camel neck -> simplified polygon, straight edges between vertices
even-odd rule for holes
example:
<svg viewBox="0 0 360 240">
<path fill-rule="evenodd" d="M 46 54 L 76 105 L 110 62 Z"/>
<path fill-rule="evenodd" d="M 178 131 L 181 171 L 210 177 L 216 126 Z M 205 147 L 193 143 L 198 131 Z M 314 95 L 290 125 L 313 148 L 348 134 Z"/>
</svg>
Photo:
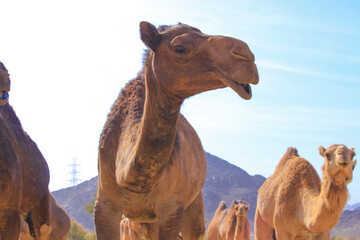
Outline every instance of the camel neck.
<svg viewBox="0 0 360 240">
<path fill-rule="evenodd" d="M 160 84 L 156 80 L 151 71 L 147 71 L 145 77 L 146 95 L 144 107 L 144 113 L 142 118 L 140 135 L 137 143 L 136 154 L 136 161 L 143 172 L 141 173 L 150 178 L 153 176 L 158 175 L 169 159 L 173 149 L 177 128 L 177 124 L 180 112 L 181 105 L 184 99 L 179 98 L 168 91 Z"/>
<path fill-rule="evenodd" d="M 237 240 L 244 240 L 244 230 L 245 226 L 246 216 L 236 216 L 236 223 L 234 239 Z"/>
<path fill-rule="evenodd" d="M 325 177 L 321 184 L 321 191 L 318 195 L 313 197 L 313 201 L 309 200 L 308 204 L 310 207 L 308 218 L 308 228 L 315 232 L 322 232 L 333 228 L 337 223 L 346 204 L 348 196 L 348 191 L 345 185 L 340 187 L 338 186 L 329 179 L 329 177 Z"/>
</svg>

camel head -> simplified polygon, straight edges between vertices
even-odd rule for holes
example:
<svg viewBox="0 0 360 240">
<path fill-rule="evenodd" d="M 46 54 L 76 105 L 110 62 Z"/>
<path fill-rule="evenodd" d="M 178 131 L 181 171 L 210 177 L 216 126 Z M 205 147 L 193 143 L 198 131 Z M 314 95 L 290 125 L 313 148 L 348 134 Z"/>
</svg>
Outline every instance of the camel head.
<svg viewBox="0 0 360 240">
<path fill-rule="evenodd" d="M 8 92 L 10 91 L 10 80 L 9 75 L 7 70 L 2 62 L 0 62 L 0 105 L 5 105 L 8 101 L 9 96 Z"/>
<path fill-rule="evenodd" d="M 238 201 L 235 201 L 234 204 L 235 206 L 234 207 L 236 212 L 236 216 L 239 217 L 246 217 L 247 215 L 247 213 L 250 207 L 245 201 L 241 201 L 242 200 Z"/>
<path fill-rule="evenodd" d="M 147 22 L 140 22 L 140 32 L 142 41 L 149 47 L 149 52 L 146 64 L 147 68 L 162 87 L 174 95 L 182 99 L 206 91 L 221 88 L 230 87 L 239 95 L 244 99 L 248 100 L 252 97 L 252 93 L 250 84 L 257 84 L 259 80 L 257 68 L 254 62 L 254 56 L 245 42 L 234 38 L 221 36 L 207 35 L 197 29 L 184 24 L 168 27 L 162 27 L 158 30 L 151 24 Z"/>
<path fill-rule="evenodd" d="M 319 147 L 319 154 L 325 158 L 325 163 L 323 167 L 324 174 L 328 175 L 334 182 L 337 186 L 341 186 L 342 184 L 346 185 L 352 181 L 352 177 L 353 171 L 356 165 L 356 160 L 353 160 L 354 155 L 355 157 L 354 147 L 347 148 L 345 145 L 339 144 L 334 144 L 326 149 L 322 146 Z"/>
</svg>

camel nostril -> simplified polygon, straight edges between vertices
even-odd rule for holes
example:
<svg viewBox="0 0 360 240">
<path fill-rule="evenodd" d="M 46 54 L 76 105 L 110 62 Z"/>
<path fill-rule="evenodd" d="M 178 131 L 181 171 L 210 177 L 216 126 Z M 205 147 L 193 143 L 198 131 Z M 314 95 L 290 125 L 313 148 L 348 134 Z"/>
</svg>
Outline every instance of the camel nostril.
<svg viewBox="0 0 360 240">
<path fill-rule="evenodd" d="M 243 55 L 242 54 L 235 51 L 233 51 L 231 52 L 233 56 L 237 59 L 245 61 L 251 61 L 247 56 Z"/>
<path fill-rule="evenodd" d="M 254 61 L 254 56 L 248 48 L 246 47 L 234 46 L 231 50 L 232 57 L 233 56 L 238 59 L 246 61 Z"/>
</svg>

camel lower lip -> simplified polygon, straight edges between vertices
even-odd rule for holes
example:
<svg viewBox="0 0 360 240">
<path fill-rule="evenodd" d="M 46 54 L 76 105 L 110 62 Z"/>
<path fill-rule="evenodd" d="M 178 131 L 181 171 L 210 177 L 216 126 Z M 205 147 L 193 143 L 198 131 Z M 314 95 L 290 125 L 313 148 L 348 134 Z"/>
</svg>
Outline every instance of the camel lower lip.
<svg viewBox="0 0 360 240">
<path fill-rule="evenodd" d="M 246 100 L 250 100 L 252 97 L 252 92 L 250 84 L 240 83 L 227 77 L 219 71 L 218 73 L 218 77 L 219 75 L 221 81 L 227 86 L 231 88 L 241 97 Z"/>
<path fill-rule="evenodd" d="M 221 78 L 224 83 L 231 88 L 241 97 L 246 100 L 250 100 L 252 96 L 251 86 L 248 84 L 244 84 L 238 83 L 225 77 L 223 77 Z"/>
</svg>

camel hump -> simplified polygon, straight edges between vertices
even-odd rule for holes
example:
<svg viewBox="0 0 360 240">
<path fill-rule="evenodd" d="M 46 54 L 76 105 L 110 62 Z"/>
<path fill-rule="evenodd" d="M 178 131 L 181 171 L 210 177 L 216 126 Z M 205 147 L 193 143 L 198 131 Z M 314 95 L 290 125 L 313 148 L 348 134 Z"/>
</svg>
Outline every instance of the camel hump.
<svg viewBox="0 0 360 240">
<path fill-rule="evenodd" d="M 288 157 L 288 159 L 291 158 L 295 156 L 295 157 L 299 157 L 299 155 L 297 149 L 293 147 L 289 147 L 283 157 Z"/>
<path fill-rule="evenodd" d="M 227 209 L 226 202 L 224 201 L 220 201 L 219 206 L 218 204 L 218 209 L 225 210 L 223 209 Z"/>
<path fill-rule="evenodd" d="M 276 168 L 277 169 L 282 168 L 282 167 L 288 160 L 293 158 L 295 157 L 299 157 L 299 155 L 297 149 L 293 147 L 289 147 L 279 162 Z"/>
</svg>

